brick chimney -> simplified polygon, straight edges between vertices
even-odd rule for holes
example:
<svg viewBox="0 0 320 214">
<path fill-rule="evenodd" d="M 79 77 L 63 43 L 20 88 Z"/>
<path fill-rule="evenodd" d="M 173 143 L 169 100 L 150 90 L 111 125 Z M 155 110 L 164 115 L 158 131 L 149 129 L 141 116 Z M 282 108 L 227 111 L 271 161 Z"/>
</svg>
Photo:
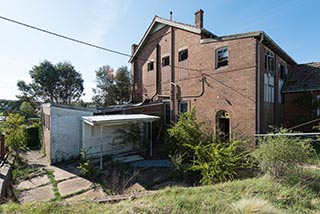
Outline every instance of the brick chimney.
<svg viewBox="0 0 320 214">
<path fill-rule="evenodd" d="M 135 52 L 138 46 L 137 44 L 132 44 L 131 49 L 131 54 L 132 56 Z"/>
<path fill-rule="evenodd" d="M 203 15 L 204 11 L 201 9 L 200 9 L 196 11 L 195 14 L 195 27 L 198 28 L 203 28 Z"/>
</svg>

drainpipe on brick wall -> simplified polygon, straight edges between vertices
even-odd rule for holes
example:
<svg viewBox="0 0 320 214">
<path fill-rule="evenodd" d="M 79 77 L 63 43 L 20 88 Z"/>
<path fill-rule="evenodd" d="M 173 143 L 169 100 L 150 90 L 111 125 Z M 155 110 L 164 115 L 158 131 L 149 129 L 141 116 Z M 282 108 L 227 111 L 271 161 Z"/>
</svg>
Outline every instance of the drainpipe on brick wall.
<svg viewBox="0 0 320 214">
<path fill-rule="evenodd" d="M 196 98 L 201 97 L 204 93 L 205 89 L 204 84 L 206 80 L 206 79 L 205 75 L 207 74 L 202 74 L 202 78 L 201 79 L 202 85 L 201 92 L 197 95 L 189 95 L 181 96 L 181 98 Z"/>
<path fill-rule="evenodd" d="M 176 122 L 177 118 L 176 117 L 176 99 L 177 101 L 176 92 L 175 75 L 175 69 L 174 71 L 175 63 L 175 59 L 174 55 L 175 51 L 174 52 L 175 47 L 174 42 L 175 42 L 174 33 L 174 28 L 175 27 L 171 26 L 171 48 L 170 46 L 171 52 L 171 91 L 170 95 L 171 94 L 170 98 L 171 102 L 170 108 L 171 112 L 171 121 Z"/>
<path fill-rule="evenodd" d="M 153 102 L 154 97 L 159 94 L 159 89 L 161 85 L 160 78 L 160 67 L 159 69 L 160 63 L 160 52 L 159 54 L 160 47 L 158 43 L 156 46 L 156 60 L 155 64 L 156 68 L 156 87 L 155 94 L 150 98 L 151 102 Z"/>
<path fill-rule="evenodd" d="M 260 85 L 261 76 L 260 78 L 261 72 L 261 45 L 263 41 L 264 37 L 264 35 L 262 32 L 260 35 L 261 37 L 257 45 L 257 134 L 260 134 L 261 125 L 260 127 L 261 116 L 260 113 L 261 115 L 260 96 Z"/>
</svg>

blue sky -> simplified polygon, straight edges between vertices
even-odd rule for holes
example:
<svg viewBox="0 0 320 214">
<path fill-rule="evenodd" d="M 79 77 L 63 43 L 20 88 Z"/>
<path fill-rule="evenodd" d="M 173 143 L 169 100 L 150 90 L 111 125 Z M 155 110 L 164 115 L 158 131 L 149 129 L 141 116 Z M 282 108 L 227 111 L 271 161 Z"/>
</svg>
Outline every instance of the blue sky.
<svg viewBox="0 0 320 214">
<path fill-rule="evenodd" d="M 169 19 L 169 12 L 173 10 L 173 20 L 189 24 L 194 24 L 194 12 L 200 8 L 204 10 L 204 27 L 217 35 L 226 35 L 261 30 L 265 31 L 271 38 L 299 63 L 320 61 L 319 53 L 320 47 L 319 37 L 320 33 L 320 1 L 314 0 L 270 0 L 266 1 L 258 0 L 199 0 L 195 1 L 187 0 L 94 0 L 87 1 L 83 0 L 57 0 L 53 1 L 45 0 L 1 0 L 0 15 L 9 18 L 107 48 L 130 54 L 132 43 L 138 43 L 155 15 Z M 124 65 L 129 66 L 128 58 L 68 41 L 5 21 L 0 19 L 0 99 L 16 99 L 15 95 L 19 93 L 16 86 L 17 80 L 24 80 L 30 83 L 29 71 L 33 66 L 46 59 L 54 63 L 62 61 L 70 61 L 81 74 L 84 80 L 85 92 L 84 101 L 90 101 L 92 96 L 92 90 L 95 86 L 95 71 L 102 65 L 109 65 L 115 69 Z"/>
</svg>

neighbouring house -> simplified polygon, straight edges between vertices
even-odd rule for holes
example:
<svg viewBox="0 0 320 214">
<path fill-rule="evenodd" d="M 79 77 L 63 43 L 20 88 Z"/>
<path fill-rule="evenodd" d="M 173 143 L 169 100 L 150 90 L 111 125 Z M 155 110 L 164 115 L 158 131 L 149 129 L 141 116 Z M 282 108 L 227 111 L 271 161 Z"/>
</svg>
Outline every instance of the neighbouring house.
<svg viewBox="0 0 320 214">
<path fill-rule="evenodd" d="M 101 157 L 105 155 L 115 155 L 127 152 L 135 152 L 131 145 L 120 143 L 118 138 L 120 134 L 117 130 L 128 130 L 131 124 L 136 124 L 141 127 L 142 133 L 148 136 L 149 142 L 146 148 L 149 152 L 149 156 L 152 156 L 152 122 L 159 119 L 159 117 L 142 114 L 129 114 L 99 115 L 95 115 L 103 113 L 101 111 L 71 106 L 50 103 L 42 105 L 43 141 L 47 158 L 50 163 L 55 163 L 75 159 L 79 157 L 81 149 L 85 150 L 86 157 Z"/>
<path fill-rule="evenodd" d="M 285 124 L 287 128 L 295 128 L 292 130 L 297 130 L 301 131 L 308 132 L 314 131 L 314 126 L 319 125 L 320 109 L 320 62 L 314 62 L 310 63 L 298 65 L 296 69 L 289 73 L 283 92 L 285 101 Z"/>
<path fill-rule="evenodd" d="M 178 119 L 178 114 L 189 110 L 195 106 L 198 118 L 203 121 L 217 133 L 223 132 L 228 137 L 241 133 L 250 136 L 269 131 L 269 126 L 279 126 L 284 124 L 284 102 L 282 90 L 288 74 L 297 64 L 292 58 L 263 31 L 245 33 L 221 36 L 212 33 L 204 28 L 203 11 L 198 9 L 195 14 L 195 25 L 189 25 L 155 16 L 138 45 L 132 44 L 132 56 L 130 60 L 133 79 L 133 102 L 138 103 L 146 100 L 150 102 L 146 107 L 152 103 L 157 103 L 164 106 L 158 110 L 163 111 L 163 116 L 175 123 Z"/>
<path fill-rule="evenodd" d="M 45 149 L 46 157 L 50 163 L 55 163 L 77 158 L 79 157 L 81 144 L 82 140 L 82 116 L 93 116 L 93 110 L 83 108 L 50 103 L 42 105 L 42 111 L 43 137 L 43 142 Z"/>
</svg>

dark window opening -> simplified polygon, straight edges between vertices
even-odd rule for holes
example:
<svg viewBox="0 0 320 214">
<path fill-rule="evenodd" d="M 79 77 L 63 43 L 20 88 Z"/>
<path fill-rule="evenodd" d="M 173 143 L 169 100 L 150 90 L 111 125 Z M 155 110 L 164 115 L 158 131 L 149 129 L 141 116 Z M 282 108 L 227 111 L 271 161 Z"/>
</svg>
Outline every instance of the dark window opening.
<svg viewBox="0 0 320 214">
<path fill-rule="evenodd" d="M 147 65 L 147 70 L 150 71 L 154 69 L 154 62 L 149 62 Z"/>
<path fill-rule="evenodd" d="M 170 103 L 164 103 L 164 116 L 165 122 L 166 124 L 170 124 Z"/>
<path fill-rule="evenodd" d="M 165 67 L 163 66 L 168 66 L 170 64 L 170 60 L 169 56 L 165 56 L 167 57 L 163 57 L 162 60 L 162 66 Z"/>
<path fill-rule="evenodd" d="M 285 65 L 281 64 L 280 63 L 279 74 L 279 78 L 284 80 L 286 77 L 286 70 Z"/>
<path fill-rule="evenodd" d="M 179 107 L 179 112 L 184 113 L 184 112 L 188 112 L 188 102 L 180 102 Z"/>
<path fill-rule="evenodd" d="M 184 49 L 186 50 L 179 51 L 179 62 L 182 61 L 189 59 L 188 58 L 188 49 Z"/>
<path fill-rule="evenodd" d="M 218 68 L 223 66 L 227 66 L 228 64 L 228 48 L 226 47 L 222 48 L 221 48 L 216 51 L 216 63 L 217 61 L 216 68 Z"/>
</svg>

